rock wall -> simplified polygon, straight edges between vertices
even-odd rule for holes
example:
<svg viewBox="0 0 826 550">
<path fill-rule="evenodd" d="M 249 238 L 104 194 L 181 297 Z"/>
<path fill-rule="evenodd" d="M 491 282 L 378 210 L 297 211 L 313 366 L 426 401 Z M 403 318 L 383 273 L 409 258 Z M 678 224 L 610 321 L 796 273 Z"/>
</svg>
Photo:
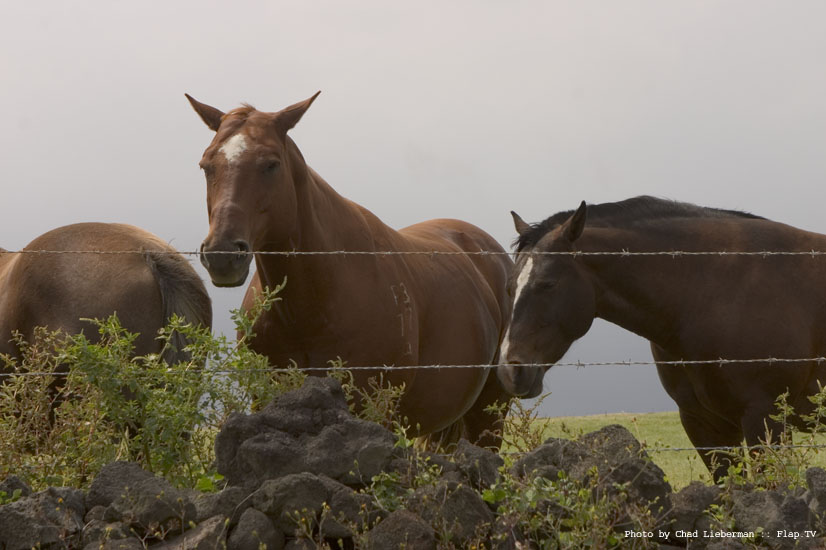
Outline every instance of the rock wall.
<svg viewBox="0 0 826 550">
<path fill-rule="evenodd" d="M 502 480 L 504 462 L 500 456 L 462 441 L 452 455 L 444 456 L 397 446 L 396 437 L 382 427 L 350 416 L 340 385 L 335 380 L 310 377 L 301 389 L 285 394 L 257 414 L 232 416 L 216 440 L 217 470 L 226 477 L 227 486 L 217 494 L 177 489 L 133 463 L 119 462 L 104 467 L 87 491 L 55 487 L 34 494 L 14 476 L 0 483 L 0 490 L 11 496 L 17 489 L 22 498 L 0 507 L 0 550 L 27 550 L 31 548 L 134 549 L 193 549 L 268 550 L 317 548 L 324 542 L 331 548 L 362 548 L 374 550 L 465 548 L 520 549 L 537 547 L 522 518 L 503 512 L 494 493 L 481 494 Z M 639 527 L 630 513 L 614 519 L 618 547 L 737 549 L 748 547 L 731 535 L 739 531 L 758 533 L 750 544 L 773 548 L 824 548 L 823 519 L 826 508 L 826 471 L 814 467 L 807 472 L 808 491 L 754 491 L 743 488 L 725 494 L 732 521 L 724 530 L 715 525 L 709 507 L 723 505 L 721 488 L 694 483 L 675 494 L 659 468 L 649 461 L 632 435 L 620 426 L 609 426 L 573 441 L 552 439 L 514 462 L 507 475 L 525 487 L 538 478 L 568 479 L 589 490 L 593 500 L 604 496 L 655 519 L 657 528 Z M 538 500 L 533 506 L 549 517 L 571 513 L 558 503 Z M 558 532 L 546 535 L 565 540 Z"/>
</svg>

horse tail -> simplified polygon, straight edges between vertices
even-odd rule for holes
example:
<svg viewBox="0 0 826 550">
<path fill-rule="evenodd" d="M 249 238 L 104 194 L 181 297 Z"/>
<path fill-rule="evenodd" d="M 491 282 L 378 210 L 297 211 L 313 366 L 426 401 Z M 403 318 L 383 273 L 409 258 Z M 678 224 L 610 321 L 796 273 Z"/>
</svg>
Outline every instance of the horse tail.
<svg viewBox="0 0 826 550">
<path fill-rule="evenodd" d="M 164 327 L 175 313 L 190 323 L 208 328 L 212 328 L 212 313 L 211 300 L 201 279 L 186 259 L 180 255 L 161 252 L 147 251 L 145 257 L 158 285 L 162 301 Z M 170 339 L 171 346 L 164 352 L 163 357 L 170 364 L 190 360 L 189 354 L 183 350 L 189 342 L 184 336 L 176 331 Z"/>
</svg>

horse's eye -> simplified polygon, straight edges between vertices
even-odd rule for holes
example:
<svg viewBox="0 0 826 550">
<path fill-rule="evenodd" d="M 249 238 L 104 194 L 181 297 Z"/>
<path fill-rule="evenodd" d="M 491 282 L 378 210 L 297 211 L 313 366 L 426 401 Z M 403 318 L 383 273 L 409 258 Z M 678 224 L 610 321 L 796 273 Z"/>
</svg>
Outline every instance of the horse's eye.
<svg viewBox="0 0 826 550">
<path fill-rule="evenodd" d="M 264 166 L 264 171 L 269 174 L 274 174 L 278 170 L 280 166 L 280 162 L 277 160 L 269 160 Z"/>
<path fill-rule="evenodd" d="M 547 280 L 539 282 L 537 286 L 543 291 L 547 291 L 554 288 L 556 286 L 557 282 L 556 280 Z"/>
</svg>

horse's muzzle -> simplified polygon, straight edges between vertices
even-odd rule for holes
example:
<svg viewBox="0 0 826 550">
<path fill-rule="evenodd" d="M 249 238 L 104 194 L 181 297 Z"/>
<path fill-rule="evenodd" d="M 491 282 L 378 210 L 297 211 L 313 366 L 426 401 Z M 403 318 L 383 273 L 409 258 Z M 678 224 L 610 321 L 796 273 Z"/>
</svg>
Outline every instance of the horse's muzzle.
<svg viewBox="0 0 826 550">
<path fill-rule="evenodd" d="M 249 267 L 253 257 L 250 253 L 250 246 L 245 240 L 236 240 L 228 247 L 207 246 L 206 241 L 201 245 L 200 254 L 200 261 L 207 270 L 214 285 L 221 287 L 237 287 L 244 283 L 249 273 Z"/>
<path fill-rule="evenodd" d="M 531 398 L 536 397 L 542 393 L 543 385 L 543 381 L 545 369 L 541 367 L 510 362 L 506 364 L 502 364 L 497 367 L 497 376 L 500 382 L 506 391 L 514 396 L 522 398 Z"/>
</svg>

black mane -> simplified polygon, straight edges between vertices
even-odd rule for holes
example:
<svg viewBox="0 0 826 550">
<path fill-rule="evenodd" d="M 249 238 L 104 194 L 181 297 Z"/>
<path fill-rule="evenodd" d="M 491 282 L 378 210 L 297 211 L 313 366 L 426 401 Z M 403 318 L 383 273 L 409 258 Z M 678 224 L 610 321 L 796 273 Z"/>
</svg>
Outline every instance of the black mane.
<svg viewBox="0 0 826 550">
<path fill-rule="evenodd" d="M 587 225 L 607 226 L 619 223 L 633 223 L 646 222 L 656 219 L 701 218 L 738 218 L 765 219 L 750 213 L 734 210 L 718 209 L 648 196 L 640 196 L 617 202 L 587 205 Z M 529 230 L 518 237 L 514 244 L 518 251 L 534 246 L 545 234 L 566 221 L 575 213 L 574 209 L 556 213 L 543 221 L 532 225 Z"/>
</svg>

